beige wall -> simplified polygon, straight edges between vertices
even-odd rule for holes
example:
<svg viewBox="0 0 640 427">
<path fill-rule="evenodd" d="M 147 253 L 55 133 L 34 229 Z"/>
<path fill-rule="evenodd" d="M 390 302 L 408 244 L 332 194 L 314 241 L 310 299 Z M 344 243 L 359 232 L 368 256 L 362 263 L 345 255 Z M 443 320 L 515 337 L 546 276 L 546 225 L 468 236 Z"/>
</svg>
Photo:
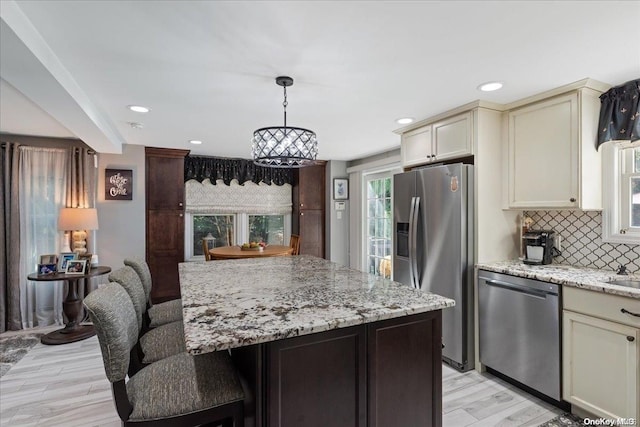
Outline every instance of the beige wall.
<svg viewBox="0 0 640 427">
<path fill-rule="evenodd" d="M 132 256 L 145 257 L 145 147 L 138 145 L 130 145 L 124 144 L 122 154 L 99 154 L 97 200 L 96 205 L 98 212 L 100 229 L 97 234 L 97 251 L 100 265 L 110 266 L 114 270 L 123 266 L 124 258 Z M 105 171 L 107 169 L 131 169 L 133 173 L 133 201 L 119 201 L 105 200 Z"/>
</svg>

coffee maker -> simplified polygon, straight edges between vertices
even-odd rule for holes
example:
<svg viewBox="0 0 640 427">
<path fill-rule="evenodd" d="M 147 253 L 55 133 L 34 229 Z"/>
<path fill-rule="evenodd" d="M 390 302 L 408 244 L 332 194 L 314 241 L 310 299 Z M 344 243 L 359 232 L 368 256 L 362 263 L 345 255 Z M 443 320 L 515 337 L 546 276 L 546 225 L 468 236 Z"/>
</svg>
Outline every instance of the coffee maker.
<svg viewBox="0 0 640 427">
<path fill-rule="evenodd" d="M 555 232 L 552 230 L 530 230 L 522 235 L 525 256 L 523 261 L 525 264 L 536 265 L 542 265 L 551 264 L 554 250 L 554 238 Z"/>
</svg>

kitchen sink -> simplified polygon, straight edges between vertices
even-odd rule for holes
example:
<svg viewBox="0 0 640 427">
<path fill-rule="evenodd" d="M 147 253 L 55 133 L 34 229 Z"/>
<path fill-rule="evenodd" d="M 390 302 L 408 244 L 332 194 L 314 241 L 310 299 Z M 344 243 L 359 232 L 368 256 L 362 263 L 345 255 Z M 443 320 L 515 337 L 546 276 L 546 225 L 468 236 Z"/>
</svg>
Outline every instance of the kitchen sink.
<svg viewBox="0 0 640 427">
<path fill-rule="evenodd" d="M 626 279 L 614 279 L 607 282 L 615 285 L 622 286 L 636 288 L 640 289 L 640 280 Z"/>
</svg>

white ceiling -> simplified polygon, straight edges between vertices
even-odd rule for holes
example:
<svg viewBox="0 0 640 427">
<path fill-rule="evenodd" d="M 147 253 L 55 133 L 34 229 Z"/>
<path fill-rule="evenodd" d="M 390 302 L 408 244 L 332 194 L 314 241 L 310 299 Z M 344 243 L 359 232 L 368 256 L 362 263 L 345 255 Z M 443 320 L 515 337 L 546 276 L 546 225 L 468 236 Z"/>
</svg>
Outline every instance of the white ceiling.
<svg viewBox="0 0 640 427">
<path fill-rule="evenodd" d="M 506 103 L 588 77 L 614 85 L 640 77 L 640 1 L 413 1 L 247 2 L 235 1 L 0 1 L 1 27 L 0 56 L 0 131 L 32 135 L 77 136 L 100 152 L 120 152 L 122 143 L 189 149 L 196 154 L 250 158 L 250 139 L 255 128 L 282 124 L 282 89 L 273 82 L 277 75 L 293 76 L 295 83 L 289 90 L 288 124 L 317 131 L 321 159 L 349 160 L 399 147 L 396 118 L 410 116 L 420 120 L 477 99 Z M 505 88 L 493 93 L 480 93 L 475 87 L 489 80 L 503 81 Z M 153 108 L 149 114 L 136 114 L 124 108 L 131 103 Z M 142 122 L 145 128 L 133 130 L 127 122 Z M 187 143 L 190 138 L 205 141 L 200 147 Z"/>
</svg>

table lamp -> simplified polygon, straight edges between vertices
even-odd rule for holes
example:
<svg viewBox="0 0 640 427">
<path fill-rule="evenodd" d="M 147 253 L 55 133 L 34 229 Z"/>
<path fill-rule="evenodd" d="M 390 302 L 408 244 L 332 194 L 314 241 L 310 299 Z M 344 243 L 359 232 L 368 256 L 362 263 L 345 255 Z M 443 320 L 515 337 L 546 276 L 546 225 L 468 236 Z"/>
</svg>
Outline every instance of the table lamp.
<svg viewBox="0 0 640 427">
<path fill-rule="evenodd" d="M 86 239 L 87 235 L 86 230 L 98 230 L 98 224 L 97 210 L 94 208 L 62 208 L 60 212 L 58 220 L 58 229 L 65 232 L 65 241 L 69 242 L 67 232 L 72 231 L 71 239 L 73 243 L 73 251 L 79 254 L 83 254 L 87 252 L 86 246 L 87 244 Z"/>
</svg>

